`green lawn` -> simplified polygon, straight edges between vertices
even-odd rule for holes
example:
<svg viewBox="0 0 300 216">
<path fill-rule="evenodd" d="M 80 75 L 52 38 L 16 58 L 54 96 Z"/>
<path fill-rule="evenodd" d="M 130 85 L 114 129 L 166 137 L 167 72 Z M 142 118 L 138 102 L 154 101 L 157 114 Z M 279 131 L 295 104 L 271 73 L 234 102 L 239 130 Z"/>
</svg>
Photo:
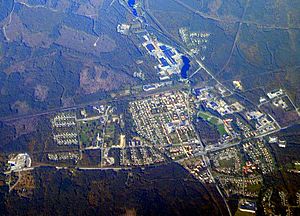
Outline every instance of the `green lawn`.
<svg viewBox="0 0 300 216">
<path fill-rule="evenodd" d="M 211 117 L 209 120 L 212 124 L 217 125 L 219 124 L 219 119 L 215 117 Z"/>
<path fill-rule="evenodd" d="M 89 143 L 89 138 L 86 133 L 81 133 L 80 136 L 80 140 L 81 140 L 83 144 L 88 145 Z"/>
<path fill-rule="evenodd" d="M 219 163 L 221 167 L 234 167 L 235 165 L 235 161 L 232 159 L 228 159 L 230 160 L 220 160 Z"/>
<path fill-rule="evenodd" d="M 197 116 L 202 118 L 203 119 L 207 121 L 210 119 L 210 115 L 206 113 L 202 112 L 198 112 Z"/>
<path fill-rule="evenodd" d="M 252 184 L 254 185 L 250 185 L 246 187 L 246 191 L 247 190 L 251 192 L 258 192 L 261 188 L 261 184 Z"/>
<path fill-rule="evenodd" d="M 294 165 L 296 170 L 300 170 L 300 165 Z"/>
<path fill-rule="evenodd" d="M 221 124 L 217 126 L 218 128 L 219 133 L 223 136 L 225 134 L 227 134 L 225 128 L 223 124 Z"/>
<path fill-rule="evenodd" d="M 219 124 L 220 120 L 216 117 L 210 114 L 211 113 L 203 112 L 199 111 L 197 115 L 199 117 L 210 123 L 212 125 L 217 126 L 218 131 L 222 137 L 225 134 L 227 134 L 223 123 Z"/>
</svg>

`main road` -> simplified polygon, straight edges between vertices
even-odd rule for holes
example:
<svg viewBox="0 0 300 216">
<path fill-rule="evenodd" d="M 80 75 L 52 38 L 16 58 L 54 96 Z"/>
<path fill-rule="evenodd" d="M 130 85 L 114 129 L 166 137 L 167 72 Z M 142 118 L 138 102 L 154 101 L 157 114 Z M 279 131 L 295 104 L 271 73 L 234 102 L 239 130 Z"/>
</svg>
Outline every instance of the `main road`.
<svg viewBox="0 0 300 216">
<path fill-rule="evenodd" d="M 51 109 L 48 109 L 44 111 L 40 111 L 35 113 L 31 113 L 16 115 L 4 117 L 0 117 L 0 121 L 6 123 L 23 119 L 30 118 L 38 117 L 53 114 L 59 112 L 75 110 L 81 108 L 83 108 L 89 105 L 98 105 L 110 103 L 117 102 L 124 100 L 125 101 L 132 100 L 149 96 L 161 93 L 162 92 L 174 90 L 179 90 L 184 88 L 186 86 L 182 83 L 176 83 L 176 84 L 169 86 L 162 87 L 155 90 L 146 92 L 141 90 L 141 91 L 134 93 L 131 92 L 129 95 L 124 95 L 120 94 L 120 96 L 114 97 L 110 97 L 110 96 L 106 99 L 101 99 L 84 103 L 79 103 L 75 105 L 66 107 L 59 107 Z M 121 93 L 125 90 L 123 90 L 117 93 Z M 142 86 L 135 86 L 135 88 L 140 87 Z"/>
</svg>

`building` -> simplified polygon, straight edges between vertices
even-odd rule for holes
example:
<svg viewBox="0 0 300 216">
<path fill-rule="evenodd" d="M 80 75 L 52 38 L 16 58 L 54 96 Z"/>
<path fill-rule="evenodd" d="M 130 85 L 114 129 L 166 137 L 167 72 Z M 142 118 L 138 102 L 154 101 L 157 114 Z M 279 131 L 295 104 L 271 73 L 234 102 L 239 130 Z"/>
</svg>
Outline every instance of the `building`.
<svg viewBox="0 0 300 216">
<path fill-rule="evenodd" d="M 285 148 L 286 146 L 286 141 L 284 140 L 279 140 L 278 145 L 280 148 Z"/>
<path fill-rule="evenodd" d="M 23 169 L 23 168 L 27 168 L 31 167 L 31 160 L 30 156 L 26 153 L 21 153 L 17 155 L 16 156 L 11 158 L 8 162 L 8 163 L 10 166 L 10 171 L 19 171 Z"/>
<path fill-rule="evenodd" d="M 239 209 L 240 211 L 245 212 L 256 214 L 255 213 L 257 209 L 256 204 L 257 203 L 249 201 L 245 201 L 240 205 Z"/>
<path fill-rule="evenodd" d="M 272 143 L 277 143 L 278 141 L 278 137 L 269 137 L 269 141 L 270 145 Z"/>
<path fill-rule="evenodd" d="M 268 93 L 267 92 L 267 96 L 270 98 L 268 99 L 271 99 L 275 98 L 281 95 L 283 95 L 283 90 L 281 89 L 277 90 L 278 91 L 275 90 Z"/>
</svg>

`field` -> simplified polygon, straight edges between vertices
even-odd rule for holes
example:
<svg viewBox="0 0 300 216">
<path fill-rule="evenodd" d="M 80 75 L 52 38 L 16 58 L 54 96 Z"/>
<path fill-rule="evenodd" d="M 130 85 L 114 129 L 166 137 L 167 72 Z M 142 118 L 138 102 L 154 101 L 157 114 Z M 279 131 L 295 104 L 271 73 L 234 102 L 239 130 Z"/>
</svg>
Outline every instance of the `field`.
<svg viewBox="0 0 300 216">
<path fill-rule="evenodd" d="M 231 168 L 235 166 L 235 159 L 233 158 L 231 158 L 227 160 L 219 160 L 219 163 L 220 167 L 225 168 Z"/>
<path fill-rule="evenodd" d="M 220 135 L 222 136 L 228 133 L 226 131 L 224 125 L 221 119 L 219 119 L 216 117 L 207 112 L 205 112 L 199 111 L 197 115 L 199 117 L 210 123 L 211 125 L 216 127 Z"/>
</svg>

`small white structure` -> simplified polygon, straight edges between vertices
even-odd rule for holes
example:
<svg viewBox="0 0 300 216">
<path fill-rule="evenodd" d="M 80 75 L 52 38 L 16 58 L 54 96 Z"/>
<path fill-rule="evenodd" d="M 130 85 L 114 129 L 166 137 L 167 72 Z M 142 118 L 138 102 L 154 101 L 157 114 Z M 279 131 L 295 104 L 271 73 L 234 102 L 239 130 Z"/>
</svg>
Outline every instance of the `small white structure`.
<svg viewBox="0 0 300 216">
<path fill-rule="evenodd" d="M 259 102 L 262 103 L 263 103 L 267 101 L 266 98 L 262 97 L 260 97 Z"/>
<path fill-rule="evenodd" d="M 232 82 L 234 83 L 233 84 L 235 88 L 239 90 L 243 90 L 243 87 L 241 81 L 237 80 L 236 80 Z"/>
<path fill-rule="evenodd" d="M 279 142 L 278 141 L 278 137 L 269 137 L 269 143 L 271 144 Z"/>
<path fill-rule="evenodd" d="M 276 98 L 277 97 L 281 95 L 283 95 L 283 93 L 284 93 L 282 89 L 279 89 L 277 92 L 276 90 L 271 92 L 267 93 L 267 95 L 269 98 L 270 99 Z"/>
<path fill-rule="evenodd" d="M 279 140 L 278 145 L 280 148 L 285 148 L 286 146 L 286 141 L 284 140 Z"/>
<path fill-rule="evenodd" d="M 129 34 L 130 26 L 131 25 L 125 24 L 119 24 L 117 27 L 117 32 L 123 34 L 124 35 L 128 35 Z"/>
<path fill-rule="evenodd" d="M 22 153 L 18 154 L 14 157 L 9 160 L 8 163 L 10 166 L 10 171 L 19 171 L 23 169 L 24 168 L 30 168 L 32 162 L 30 156 L 26 153 Z"/>
</svg>

